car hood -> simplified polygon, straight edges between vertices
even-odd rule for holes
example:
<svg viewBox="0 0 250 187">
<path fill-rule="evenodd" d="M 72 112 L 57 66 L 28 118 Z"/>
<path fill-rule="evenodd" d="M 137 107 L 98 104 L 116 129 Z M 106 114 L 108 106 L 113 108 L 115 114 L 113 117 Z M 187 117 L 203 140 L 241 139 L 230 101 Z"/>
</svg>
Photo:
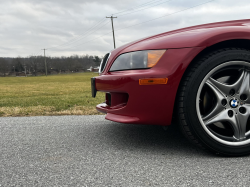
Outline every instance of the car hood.
<svg viewBox="0 0 250 187">
<path fill-rule="evenodd" d="M 241 20 L 222 22 L 213 23 L 195 26 L 180 29 L 163 33 L 145 38 L 129 43 L 118 48 L 112 51 L 113 54 L 119 54 L 127 52 L 135 51 L 139 50 L 162 49 L 179 48 L 200 47 L 209 46 L 216 42 L 224 41 L 226 36 L 227 39 L 250 39 L 250 19 L 246 20 Z"/>
</svg>

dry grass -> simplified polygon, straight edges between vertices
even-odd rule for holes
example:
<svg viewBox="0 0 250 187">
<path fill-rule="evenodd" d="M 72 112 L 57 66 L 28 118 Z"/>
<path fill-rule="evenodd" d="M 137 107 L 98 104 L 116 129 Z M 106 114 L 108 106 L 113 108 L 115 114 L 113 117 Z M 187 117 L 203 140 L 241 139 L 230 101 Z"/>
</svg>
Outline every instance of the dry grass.
<svg viewBox="0 0 250 187">
<path fill-rule="evenodd" d="M 55 107 L 51 106 L 42 106 L 38 105 L 40 106 L 21 107 L 0 107 L 0 115 L 1 117 L 20 116 L 37 116 L 44 115 L 48 116 L 60 115 L 92 115 L 101 114 L 94 108 L 96 107 L 79 106 L 75 106 L 70 108 L 66 110 L 57 111 Z"/>
<path fill-rule="evenodd" d="M 57 75 L 45 77 L 44 76 L 38 77 L 10 77 L 0 78 L 0 116 L 30 116 L 53 115 L 90 115 L 101 114 L 96 111 L 95 106 L 99 103 L 104 102 L 104 94 L 98 93 L 96 98 L 92 98 L 91 95 L 90 78 L 98 75 L 95 73 L 79 73 L 77 74 L 61 75 Z"/>
</svg>

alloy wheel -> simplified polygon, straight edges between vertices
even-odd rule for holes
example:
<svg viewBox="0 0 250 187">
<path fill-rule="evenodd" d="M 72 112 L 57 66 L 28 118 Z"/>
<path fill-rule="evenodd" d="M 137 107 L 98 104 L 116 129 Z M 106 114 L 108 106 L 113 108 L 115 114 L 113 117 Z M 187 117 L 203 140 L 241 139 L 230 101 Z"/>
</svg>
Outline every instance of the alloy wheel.
<svg viewBox="0 0 250 187">
<path fill-rule="evenodd" d="M 220 143 L 233 146 L 244 145 L 250 143 L 250 118 L 249 120 L 250 112 L 250 65 L 248 62 L 240 61 L 231 61 L 222 64 L 212 69 L 205 77 L 202 81 L 199 87 L 196 98 L 196 111 L 200 122 L 203 128 L 209 136 Z"/>
</svg>

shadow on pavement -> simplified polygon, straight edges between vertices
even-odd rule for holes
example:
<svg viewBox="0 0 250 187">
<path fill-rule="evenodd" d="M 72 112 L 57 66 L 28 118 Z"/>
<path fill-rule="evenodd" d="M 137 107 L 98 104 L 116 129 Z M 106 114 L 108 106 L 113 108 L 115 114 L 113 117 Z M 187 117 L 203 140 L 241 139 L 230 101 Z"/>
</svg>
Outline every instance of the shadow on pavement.
<svg viewBox="0 0 250 187">
<path fill-rule="evenodd" d="M 170 154 L 178 154 L 182 153 L 188 156 L 193 155 L 207 156 L 211 157 L 213 155 L 191 144 L 181 133 L 177 127 L 177 125 L 170 125 L 166 132 L 161 126 L 146 125 L 142 125 L 122 124 L 113 122 L 107 126 L 105 123 L 106 128 L 105 130 L 107 134 L 106 143 L 110 143 L 114 146 L 119 149 L 123 149 L 143 151 L 153 153 L 161 154 L 165 155 Z"/>
</svg>

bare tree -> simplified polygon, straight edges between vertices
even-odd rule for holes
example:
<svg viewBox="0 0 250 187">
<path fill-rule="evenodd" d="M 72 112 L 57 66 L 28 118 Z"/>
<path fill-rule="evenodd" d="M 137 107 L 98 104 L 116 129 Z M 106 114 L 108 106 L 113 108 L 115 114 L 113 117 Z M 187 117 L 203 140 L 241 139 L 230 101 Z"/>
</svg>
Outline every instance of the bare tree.
<svg viewBox="0 0 250 187">
<path fill-rule="evenodd" d="M 81 55 L 82 56 L 77 55 L 73 55 L 68 57 L 63 56 L 59 57 L 46 57 L 48 72 L 51 73 L 52 71 L 61 72 L 65 72 L 72 71 L 77 72 L 81 70 L 85 70 L 89 68 L 91 66 L 96 67 L 94 66 L 99 66 L 101 59 L 101 58 L 97 56 Z M 24 58 L 20 57 L 14 58 L 0 58 L 0 72 L 4 74 L 4 77 L 8 71 L 17 72 L 23 72 L 26 66 L 26 70 L 36 76 L 37 76 L 38 73 L 43 74 L 45 69 L 44 64 L 44 57 L 42 56 L 30 56 Z"/>
<path fill-rule="evenodd" d="M 10 66 L 8 62 L 3 58 L 0 58 L 0 71 L 3 75 L 5 77 L 7 72 L 9 71 Z"/>
</svg>

